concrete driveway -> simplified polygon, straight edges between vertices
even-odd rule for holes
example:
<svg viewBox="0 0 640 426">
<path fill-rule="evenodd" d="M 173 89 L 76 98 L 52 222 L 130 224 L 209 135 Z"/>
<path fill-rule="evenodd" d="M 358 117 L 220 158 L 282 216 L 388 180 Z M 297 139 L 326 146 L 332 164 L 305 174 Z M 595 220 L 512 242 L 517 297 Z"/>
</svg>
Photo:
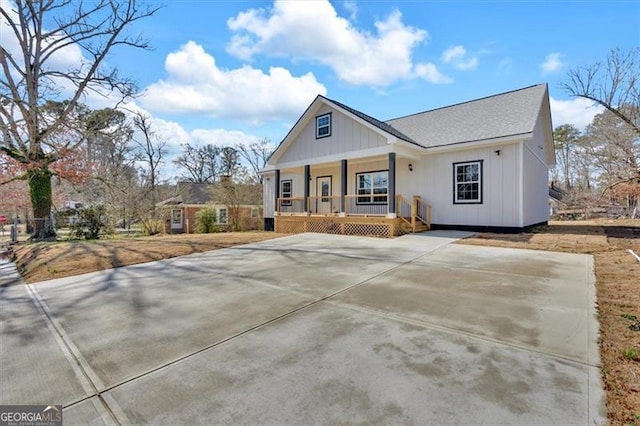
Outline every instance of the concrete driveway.
<svg viewBox="0 0 640 426">
<path fill-rule="evenodd" d="M 35 284 L 0 288 L 0 404 L 64 404 L 64 424 L 144 423 L 163 424 L 260 423 L 368 423 L 459 424 L 482 423 L 591 424 L 604 422 L 604 402 L 599 375 L 592 257 L 583 255 L 452 245 L 464 233 L 432 232 L 388 240 L 315 234 L 302 234 L 238 247 Z"/>
</svg>

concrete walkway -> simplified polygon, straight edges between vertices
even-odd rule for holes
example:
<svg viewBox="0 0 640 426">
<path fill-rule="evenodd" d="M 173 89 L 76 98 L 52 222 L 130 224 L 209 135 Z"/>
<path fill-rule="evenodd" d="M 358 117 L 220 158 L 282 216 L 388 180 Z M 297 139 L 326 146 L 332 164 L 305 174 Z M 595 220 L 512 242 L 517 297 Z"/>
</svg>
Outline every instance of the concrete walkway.
<svg viewBox="0 0 640 426">
<path fill-rule="evenodd" d="M 583 424 L 604 423 L 603 396 L 599 378 L 592 257 L 583 255 L 450 245 L 464 233 L 432 232 L 388 240 L 314 234 L 303 234 L 227 249 L 35 284 L 1 287 L 0 404 L 63 403 L 65 424 L 346 423 L 508 423 Z"/>
</svg>

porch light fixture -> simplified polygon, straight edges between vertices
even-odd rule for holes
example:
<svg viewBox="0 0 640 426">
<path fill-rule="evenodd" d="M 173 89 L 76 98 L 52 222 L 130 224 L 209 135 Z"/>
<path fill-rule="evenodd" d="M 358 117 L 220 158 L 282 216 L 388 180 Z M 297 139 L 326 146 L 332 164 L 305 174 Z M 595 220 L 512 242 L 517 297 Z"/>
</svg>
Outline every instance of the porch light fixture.
<svg viewBox="0 0 640 426">
<path fill-rule="evenodd" d="M 408 169 L 411 173 L 413 170 L 413 166 L 410 162 L 408 165 Z"/>
<path fill-rule="evenodd" d="M 499 149 L 494 151 L 498 157 L 499 155 L 500 157 L 501 150 Z"/>
</svg>

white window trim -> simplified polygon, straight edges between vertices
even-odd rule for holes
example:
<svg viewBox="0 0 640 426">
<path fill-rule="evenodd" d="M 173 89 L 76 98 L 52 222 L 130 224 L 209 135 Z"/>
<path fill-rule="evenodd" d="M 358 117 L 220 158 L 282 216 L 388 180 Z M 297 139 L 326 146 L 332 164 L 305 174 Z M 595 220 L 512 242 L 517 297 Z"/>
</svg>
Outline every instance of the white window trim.
<svg viewBox="0 0 640 426">
<path fill-rule="evenodd" d="M 453 163 L 453 198 L 454 204 L 483 204 L 483 160 L 476 160 L 472 161 Z M 478 165 L 478 180 L 458 182 L 457 179 L 458 172 L 457 174 L 458 167 L 466 166 L 469 165 Z M 478 199 L 459 199 L 458 194 L 458 184 L 466 184 L 478 183 Z"/>
<path fill-rule="evenodd" d="M 280 198 L 292 198 L 293 196 L 293 180 L 291 179 L 287 179 L 285 180 L 281 180 L 280 185 Z M 288 196 L 285 196 L 284 185 L 285 183 L 289 183 L 289 187 Z M 282 202 L 283 207 L 284 206 L 291 206 L 291 200 L 285 201 L 284 199 Z"/>
<path fill-rule="evenodd" d="M 320 138 L 330 137 L 332 133 L 332 115 L 331 113 L 327 113 L 315 117 L 315 121 L 316 139 L 322 139 Z M 319 123 L 322 118 L 327 118 L 329 122 L 325 125 L 320 126 Z M 321 128 L 325 128 L 329 129 L 327 134 L 320 135 L 320 129 L 323 129 Z"/>
</svg>

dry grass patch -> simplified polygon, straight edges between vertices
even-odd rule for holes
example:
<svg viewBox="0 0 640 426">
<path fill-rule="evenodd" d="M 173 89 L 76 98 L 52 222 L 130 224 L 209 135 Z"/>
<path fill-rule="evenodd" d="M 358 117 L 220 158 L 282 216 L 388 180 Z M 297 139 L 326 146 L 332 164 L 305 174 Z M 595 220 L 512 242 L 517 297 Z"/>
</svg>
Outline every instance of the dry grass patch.
<svg viewBox="0 0 640 426">
<path fill-rule="evenodd" d="M 601 370 L 607 398 L 607 409 L 609 421 L 615 425 L 640 425 L 640 263 L 626 250 L 631 249 L 640 255 L 640 220 L 599 220 L 595 221 L 552 222 L 548 225 L 521 234 L 509 235 L 488 233 L 477 234 L 458 243 L 465 244 L 581 253 L 594 255 L 597 292 L 598 317 L 600 324 L 600 338 Z"/>
<path fill-rule="evenodd" d="M 21 243 L 13 247 L 13 255 L 19 271 L 27 283 L 31 283 L 55 278 L 59 278 L 118 267 L 229 247 L 237 245 L 261 241 L 283 236 L 272 232 L 240 232 L 236 233 L 190 234 L 129 238 L 124 237 L 105 240 L 31 243 Z"/>
</svg>

